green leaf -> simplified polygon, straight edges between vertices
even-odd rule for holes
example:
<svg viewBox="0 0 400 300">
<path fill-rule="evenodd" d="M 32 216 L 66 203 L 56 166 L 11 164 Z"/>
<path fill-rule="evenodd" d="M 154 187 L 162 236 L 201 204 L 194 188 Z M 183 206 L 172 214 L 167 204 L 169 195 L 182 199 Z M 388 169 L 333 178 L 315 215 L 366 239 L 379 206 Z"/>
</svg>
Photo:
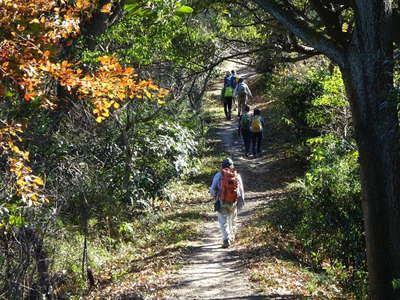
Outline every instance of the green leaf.
<svg viewBox="0 0 400 300">
<path fill-rule="evenodd" d="M 182 6 L 176 9 L 176 12 L 179 13 L 184 13 L 188 14 L 193 13 L 193 8 L 183 5 L 185 6 Z"/>
<path fill-rule="evenodd" d="M 137 5 L 133 4 L 128 4 L 124 5 L 124 11 L 125 9 L 128 13 L 129 12 L 133 10 L 136 9 Z"/>
</svg>

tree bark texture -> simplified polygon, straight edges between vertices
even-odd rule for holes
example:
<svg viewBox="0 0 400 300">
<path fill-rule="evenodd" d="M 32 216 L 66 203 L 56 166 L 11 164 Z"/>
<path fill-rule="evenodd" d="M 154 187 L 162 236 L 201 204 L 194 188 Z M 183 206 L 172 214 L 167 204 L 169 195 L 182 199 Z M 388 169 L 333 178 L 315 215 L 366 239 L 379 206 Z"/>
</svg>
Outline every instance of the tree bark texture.
<svg viewBox="0 0 400 300">
<path fill-rule="evenodd" d="M 400 278 L 400 173 L 399 121 L 395 98 L 393 94 L 393 51 L 390 31 L 391 27 L 391 1 L 356 1 L 358 10 L 360 12 L 352 42 L 346 53 L 345 63 L 341 68 L 351 106 L 353 121 L 359 153 L 362 190 L 362 204 L 364 215 L 369 283 L 369 299 L 397 299 L 392 284 L 392 280 Z"/>
<path fill-rule="evenodd" d="M 338 44 L 332 45 L 333 39 L 326 35 L 321 36 L 319 32 L 313 32 L 310 26 L 297 18 L 294 11 L 284 7 L 279 0 L 254 0 L 262 7 L 283 24 L 289 30 L 308 44 L 326 55 L 338 64 L 341 70 L 350 104 L 358 149 L 361 174 L 362 198 L 367 249 L 367 258 L 369 282 L 369 298 L 376 300 L 389 300 L 400 299 L 393 287 L 393 280 L 400 278 L 400 149 L 399 121 L 393 87 L 393 65 L 392 0 L 356 0 L 352 2 L 355 18 L 355 25 L 351 42 L 345 46 Z"/>
</svg>

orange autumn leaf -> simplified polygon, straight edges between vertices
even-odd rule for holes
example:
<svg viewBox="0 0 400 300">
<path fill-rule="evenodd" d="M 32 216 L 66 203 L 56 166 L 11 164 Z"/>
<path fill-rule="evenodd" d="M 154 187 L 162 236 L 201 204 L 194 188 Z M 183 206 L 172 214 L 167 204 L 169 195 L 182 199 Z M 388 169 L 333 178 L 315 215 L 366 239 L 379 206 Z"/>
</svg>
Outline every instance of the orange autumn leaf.
<svg viewBox="0 0 400 300">
<path fill-rule="evenodd" d="M 100 67 L 90 73 L 85 72 L 86 68 L 80 67 L 80 62 L 62 61 L 57 61 L 57 55 L 65 45 L 71 46 L 80 32 L 80 24 L 84 24 L 85 18 L 92 18 L 94 12 L 110 13 L 112 9 L 112 2 L 100 7 L 97 0 L 58 1 L 39 0 L 4 0 L 5 5 L 1 4 L 0 17 L 0 24 L 4 38 L 0 43 L 0 65 L 3 70 L 0 86 L 0 95 L 6 94 L 7 90 L 2 86 L 3 81 L 11 85 L 11 89 L 19 92 L 22 96 L 21 100 L 30 101 L 36 96 L 41 108 L 56 109 L 58 99 L 53 95 L 49 93 L 48 84 L 49 78 L 55 81 L 73 96 L 70 98 L 86 101 L 92 105 L 94 118 L 99 123 L 107 119 L 113 111 L 120 108 L 122 102 L 131 99 L 141 99 L 145 93 L 152 101 L 155 94 L 161 95 L 166 94 L 150 80 L 139 80 L 134 68 L 130 66 L 124 66 L 114 57 L 104 56 L 99 58 Z M 21 127 L 8 125 L 0 129 L 0 149 L 7 152 L 10 171 L 14 174 L 17 185 L 16 192 L 26 203 L 31 202 L 35 203 L 48 201 L 46 197 L 41 196 L 37 189 L 43 181 L 34 176 L 31 169 L 26 164 L 29 160 L 29 152 L 21 150 L 17 144 L 23 140 L 19 135 Z"/>
<path fill-rule="evenodd" d="M 110 13 L 111 11 L 112 4 L 111 2 L 107 4 L 102 7 L 100 11 L 103 13 Z"/>
<path fill-rule="evenodd" d="M 26 101 L 30 101 L 30 100 L 32 96 L 30 93 L 26 93 L 24 96 L 24 98 Z"/>
</svg>

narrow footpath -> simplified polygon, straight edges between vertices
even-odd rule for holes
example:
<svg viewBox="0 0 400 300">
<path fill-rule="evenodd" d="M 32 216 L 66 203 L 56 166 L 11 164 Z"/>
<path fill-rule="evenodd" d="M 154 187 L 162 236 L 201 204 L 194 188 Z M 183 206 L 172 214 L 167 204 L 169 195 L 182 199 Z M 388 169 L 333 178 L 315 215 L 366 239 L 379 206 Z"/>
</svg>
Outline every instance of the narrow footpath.
<svg viewBox="0 0 400 300">
<path fill-rule="evenodd" d="M 227 249 L 221 248 L 221 236 L 216 217 L 215 220 L 206 224 L 203 230 L 203 238 L 193 252 L 190 261 L 182 270 L 177 280 L 180 283 L 177 289 L 172 292 L 171 299 L 205 299 L 209 300 L 230 299 L 264 299 L 257 291 L 248 280 L 234 246 Z M 223 141 L 226 152 L 230 153 L 236 167 L 242 175 L 245 187 L 249 187 L 254 179 L 248 172 L 248 160 L 242 158 L 241 144 L 238 138 L 235 138 L 237 134 L 237 129 L 236 120 L 223 122 L 217 132 L 218 137 Z M 257 192 L 250 188 L 246 190 L 246 206 L 243 210 L 239 212 L 238 221 L 239 230 L 243 221 L 251 215 L 256 206 L 261 204 L 265 199 L 265 193 L 261 192 Z M 263 157 L 251 161 L 253 166 L 261 164 Z"/>
<path fill-rule="evenodd" d="M 256 285 L 250 282 L 246 273 L 246 269 L 240 256 L 234 245 L 227 249 L 221 248 L 221 237 L 216 216 L 214 221 L 207 223 L 203 230 L 203 238 L 194 249 L 188 261 L 175 280 L 177 286 L 171 291 L 169 299 L 188 300 L 196 299 L 211 300 L 258 299 L 271 299 L 266 295 L 262 295 L 261 291 L 257 289 Z M 216 130 L 216 138 L 223 143 L 224 151 L 229 154 L 244 181 L 246 200 L 246 207 L 238 213 L 238 231 L 260 206 L 265 206 L 273 197 L 276 192 L 276 188 L 286 182 L 285 162 L 276 157 L 276 150 L 280 146 L 273 143 L 274 138 L 266 136 L 264 142 L 263 155 L 256 158 L 247 158 L 243 156 L 242 143 L 237 133 L 237 110 L 234 110 L 232 121 L 223 121 Z M 214 92 L 219 94 L 219 88 Z"/>
</svg>

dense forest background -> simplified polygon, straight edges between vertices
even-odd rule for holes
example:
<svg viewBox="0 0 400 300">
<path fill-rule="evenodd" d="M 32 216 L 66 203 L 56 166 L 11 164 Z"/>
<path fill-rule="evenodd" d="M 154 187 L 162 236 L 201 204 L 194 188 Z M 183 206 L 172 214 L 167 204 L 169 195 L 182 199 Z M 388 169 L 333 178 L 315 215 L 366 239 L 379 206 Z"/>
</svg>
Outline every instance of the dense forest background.
<svg viewBox="0 0 400 300">
<path fill-rule="evenodd" d="M 209 142 L 209 129 L 214 126 L 217 101 L 210 99 L 206 93 L 211 83 L 223 79 L 222 63 L 230 59 L 254 69 L 258 75 L 251 83 L 258 102 L 273 103 L 274 113 L 270 123 L 290 135 L 290 150 L 285 154 L 296 159 L 304 170 L 304 175 L 288 187 L 290 191 L 285 202 L 274 205 L 273 214 L 289 216 L 273 224 L 301 250 L 303 261 L 313 269 L 335 279 L 348 299 L 365 299 L 368 294 L 368 275 L 361 178 L 359 154 L 360 132 L 354 129 L 354 107 L 349 100 L 349 84 L 343 81 L 344 67 L 302 36 L 298 36 L 283 26 L 278 17 L 270 14 L 254 1 L 185 1 L 181 0 L 71 1 L 5 1 L 0 2 L 1 41 L 0 46 L 0 150 L 0 298 L 5 299 L 67 299 L 87 296 L 90 290 L 135 272 L 138 292 L 149 293 L 164 269 L 178 264 L 177 259 L 187 251 L 184 241 L 196 238 L 199 223 L 203 221 L 201 211 L 210 208 L 200 200 L 206 198 L 207 185 L 223 154 L 212 152 Z M 288 15 L 291 8 L 324 35 L 343 33 L 335 40 L 340 47 L 351 42 L 351 35 L 357 28 L 354 5 L 347 1 L 329 1 L 329 5 L 316 1 L 270 1 L 277 4 L 286 4 Z M 398 130 L 398 44 L 392 39 L 392 59 L 384 62 L 391 66 L 390 106 L 395 107 L 397 124 L 390 127 Z M 400 277 L 398 271 L 390 274 L 391 298 L 399 288 Z M 381 238 L 390 239 L 394 237 L 389 232 Z M 323 26 L 330 20 L 342 22 Z M 392 150 L 398 158 L 398 147 Z M 398 7 L 393 4 L 395 18 Z M 150 263 L 143 258 L 154 258 Z"/>
</svg>

